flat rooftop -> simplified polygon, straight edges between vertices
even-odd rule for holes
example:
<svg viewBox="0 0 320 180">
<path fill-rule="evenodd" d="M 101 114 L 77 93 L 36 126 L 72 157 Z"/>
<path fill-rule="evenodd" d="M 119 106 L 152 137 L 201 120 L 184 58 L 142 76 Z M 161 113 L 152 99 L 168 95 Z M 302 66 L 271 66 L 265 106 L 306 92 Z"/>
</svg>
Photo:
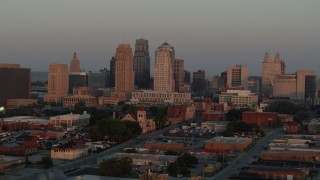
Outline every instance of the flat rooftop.
<svg viewBox="0 0 320 180">
<path fill-rule="evenodd" d="M 160 155 L 148 154 L 130 153 L 113 153 L 115 154 L 107 155 L 101 158 L 103 160 L 115 158 L 119 158 L 128 157 L 132 159 L 142 159 L 146 160 L 161 161 L 175 161 L 178 157 L 179 156 L 165 155 Z"/>
<path fill-rule="evenodd" d="M 242 143 L 247 141 L 251 141 L 252 140 L 251 138 L 237 137 L 215 137 L 205 142 L 216 142 L 231 143 Z"/>
<path fill-rule="evenodd" d="M 8 156 L 0 155 L 0 163 L 3 162 L 8 162 L 18 160 L 25 159 L 25 157 L 13 156 Z"/>
</svg>

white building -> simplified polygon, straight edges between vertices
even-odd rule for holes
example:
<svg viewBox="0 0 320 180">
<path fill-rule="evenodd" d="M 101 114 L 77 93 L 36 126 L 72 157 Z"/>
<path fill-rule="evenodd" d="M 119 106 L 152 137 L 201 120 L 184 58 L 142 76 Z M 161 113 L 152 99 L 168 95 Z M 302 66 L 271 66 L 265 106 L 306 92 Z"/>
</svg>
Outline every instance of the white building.
<svg viewBox="0 0 320 180">
<path fill-rule="evenodd" d="M 144 91 L 140 91 L 132 92 L 132 97 L 131 101 L 133 102 L 140 103 L 153 103 L 157 104 L 168 103 L 175 103 L 180 104 L 187 103 L 191 102 L 191 94 L 189 93 L 170 93 L 162 91 L 158 91 L 142 90 Z"/>
<path fill-rule="evenodd" d="M 258 95 L 254 93 L 250 93 L 252 92 L 249 90 L 227 90 L 227 92 L 222 92 L 219 96 L 219 103 L 231 103 L 236 106 L 253 106 L 258 105 Z"/>
<path fill-rule="evenodd" d="M 85 145 L 78 145 L 74 146 L 65 148 L 55 148 L 51 150 L 51 157 L 52 159 L 67 160 L 73 160 L 78 159 L 80 158 L 88 155 L 89 146 Z"/>
<path fill-rule="evenodd" d="M 55 127 L 71 127 L 85 125 L 89 124 L 90 114 L 87 114 L 85 111 L 82 115 L 80 114 L 74 114 L 60 115 L 52 117 L 50 117 L 50 123 Z"/>
</svg>

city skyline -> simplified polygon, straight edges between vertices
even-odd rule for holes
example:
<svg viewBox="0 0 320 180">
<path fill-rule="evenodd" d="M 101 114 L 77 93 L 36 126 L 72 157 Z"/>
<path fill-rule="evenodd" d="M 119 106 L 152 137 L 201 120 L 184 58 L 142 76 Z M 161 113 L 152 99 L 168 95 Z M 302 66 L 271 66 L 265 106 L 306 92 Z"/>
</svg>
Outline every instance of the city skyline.
<svg viewBox="0 0 320 180">
<path fill-rule="evenodd" d="M 103 2 L 99 1 L 63 1 L 45 2 L 33 0 L 26 2 L 3 1 L 0 10 L 0 19 L 2 23 L 0 50 L 0 63 L 16 63 L 33 71 L 47 71 L 50 63 L 64 63 L 69 64 L 73 52 L 77 52 L 78 56 L 81 61 L 81 67 L 87 71 L 97 71 L 103 67 L 108 67 L 109 61 L 114 54 L 114 50 L 119 43 L 128 43 L 133 47 L 136 39 L 143 38 L 149 41 L 149 49 L 151 60 L 151 75 L 154 66 L 156 49 L 158 45 L 167 42 L 174 46 L 179 57 L 185 60 L 185 69 L 193 72 L 199 69 L 205 70 L 208 77 L 225 71 L 227 67 L 239 64 L 249 64 L 249 75 L 261 75 L 261 71 L 264 52 L 269 51 L 271 55 L 279 51 L 287 65 L 287 73 L 293 73 L 299 69 L 313 69 L 319 60 L 317 49 L 320 45 L 320 24 L 317 19 L 320 2 L 316 1 L 301 2 L 297 1 L 261 1 L 257 2 L 244 0 L 240 2 L 234 1 L 204 1 L 200 4 L 192 1 L 176 2 L 120 1 Z"/>
</svg>

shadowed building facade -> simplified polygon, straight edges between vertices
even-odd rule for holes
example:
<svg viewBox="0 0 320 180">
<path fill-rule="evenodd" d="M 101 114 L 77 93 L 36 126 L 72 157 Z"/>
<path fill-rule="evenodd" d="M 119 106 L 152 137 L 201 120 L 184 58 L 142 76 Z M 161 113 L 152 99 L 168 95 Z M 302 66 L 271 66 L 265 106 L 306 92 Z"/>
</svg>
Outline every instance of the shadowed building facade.
<svg viewBox="0 0 320 180">
<path fill-rule="evenodd" d="M 31 76 L 31 70 L 26 68 L 20 68 L 20 64 L 0 64 L 0 105 L 4 105 L 6 104 L 8 99 L 28 99 L 30 98 Z"/>
<path fill-rule="evenodd" d="M 139 89 L 149 89 L 150 87 L 150 62 L 149 49 L 148 40 L 142 38 L 136 40 L 134 55 L 133 60 L 133 67 L 135 75 L 135 86 Z"/>
</svg>

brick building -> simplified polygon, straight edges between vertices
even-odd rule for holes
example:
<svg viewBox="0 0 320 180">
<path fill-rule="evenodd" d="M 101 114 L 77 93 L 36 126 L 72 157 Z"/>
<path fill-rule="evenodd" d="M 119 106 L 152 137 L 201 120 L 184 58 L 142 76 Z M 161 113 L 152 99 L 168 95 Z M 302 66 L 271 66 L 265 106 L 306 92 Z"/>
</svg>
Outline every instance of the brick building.
<svg viewBox="0 0 320 180">
<path fill-rule="evenodd" d="M 300 132 L 301 130 L 301 124 L 299 122 L 293 121 L 294 122 L 290 122 L 288 123 L 283 125 L 284 128 L 286 133 L 291 134 L 295 134 Z"/>
<path fill-rule="evenodd" d="M 225 121 L 226 119 L 226 113 L 224 112 L 219 112 L 212 111 L 208 112 L 203 112 L 202 115 L 202 120 L 205 121 Z"/>
<path fill-rule="evenodd" d="M 301 151 L 262 151 L 261 154 L 261 158 L 262 160 L 273 161 L 292 161 L 305 162 L 309 162 L 313 163 L 315 162 L 319 163 L 320 161 L 320 154 L 319 152 Z"/>
<path fill-rule="evenodd" d="M 0 144 L 0 154 L 3 155 L 23 156 L 30 154 L 31 154 L 37 151 L 38 143 L 36 142 L 36 138 L 32 137 L 29 137 L 23 140 L 17 140 L 17 142 L 13 143 Z"/>
<path fill-rule="evenodd" d="M 149 141 L 144 144 L 144 148 L 151 150 L 160 150 L 165 151 L 169 150 L 182 151 L 184 150 L 184 145 L 183 143 L 171 142 L 161 142 L 153 141 Z"/>
<path fill-rule="evenodd" d="M 247 111 L 242 113 L 242 121 L 248 124 L 255 124 L 260 127 L 264 127 L 271 128 L 276 126 L 278 118 L 277 113 L 271 112 L 253 112 Z"/>
<path fill-rule="evenodd" d="M 204 151 L 209 152 L 216 152 L 220 153 L 222 152 L 239 151 L 243 151 L 252 143 L 252 139 L 251 138 L 233 137 L 216 137 L 212 139 L 205 142 L 205 147 Z"/>
</svg>

